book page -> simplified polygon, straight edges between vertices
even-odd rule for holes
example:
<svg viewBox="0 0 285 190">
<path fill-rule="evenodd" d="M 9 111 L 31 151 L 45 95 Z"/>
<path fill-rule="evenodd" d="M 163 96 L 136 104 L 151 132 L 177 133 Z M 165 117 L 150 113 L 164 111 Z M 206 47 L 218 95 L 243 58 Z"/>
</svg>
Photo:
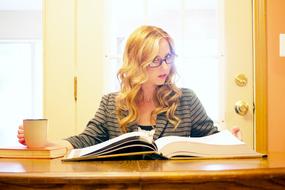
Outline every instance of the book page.
<svg viewBox="0 0 285 190">
<path fill-rule="evenodd" d="M 67 157 L 67 158 L 80 157 L 86 155 L 104 148 L 110 145 L 119 143 L 119 142 L 129 138 L 136 137 L 138 137 L 138 139 L 144 139 L 144 141 L 151 143 L 153 139 L 153 136 L 147 131 L 135 131 L 137 132 L 132 132 L 123 134 L 119 136 L 104 142 L 88 147 L 87 147 L 80 149 L 75 149 L 71 150 Z"/>
<path fill-rule="evenodd" d="M 186 137 L 172 136 L 168 136 L 157 139 L 155 142 L 158 148 L 158 150 L 162 149 L 165 145 L 176 142 L 192 142 L 205 144 L 220 145 L 235 145 L 244 144 L 244 142 L 240 141 L 238 138 L 231 134 L 231 132 L 227 130 L 224 130 L 219 132 L 208 136 L 200 137 Z"/>
<path fill-rule="evenodd" d="M 218 133 L 211 135 L 203 137 L 179 137 L 171 136 L 163 137 L 155 141 L 158 148 L 159 153 L 165 157 L 170 159 L 174 159 L 178 157 L 185 157 L 222 158 L 245 157 L 262 157 L 263 155 L 254 151 L 254 150 L 249 147 L 243 142 L 233 135 L 227 130 L 225 130 Z"/>
</svg>

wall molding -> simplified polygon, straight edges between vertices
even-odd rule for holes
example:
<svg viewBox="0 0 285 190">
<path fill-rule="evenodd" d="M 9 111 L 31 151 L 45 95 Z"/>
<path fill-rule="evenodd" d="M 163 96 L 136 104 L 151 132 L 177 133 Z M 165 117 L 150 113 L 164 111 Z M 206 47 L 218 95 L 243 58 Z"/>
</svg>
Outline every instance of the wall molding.
<svg viewBox="0 0 285 190">
<path fill-rule="evenodd" d="M 266 0 L 254 0 L 254 45 L 253 43 L 254 49 L 254 55 L 255 69 L 254 67 L 255 75 L 255 110 L 256 138 L 255 137 L 256 143 L 256 151 L 264 153 L 268 153 L 268 138 L 267 133 L 268 135 L 267 125 L 268 127 L 267 118 L 267 58 L 266 27 Z"/>
</svg>

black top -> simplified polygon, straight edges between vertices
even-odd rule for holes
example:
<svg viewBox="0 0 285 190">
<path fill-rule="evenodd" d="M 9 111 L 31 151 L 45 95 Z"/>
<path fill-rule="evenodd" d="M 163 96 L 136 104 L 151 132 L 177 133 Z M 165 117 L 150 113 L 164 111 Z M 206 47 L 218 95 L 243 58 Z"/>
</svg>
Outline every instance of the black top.
<svg viewBox="0 0 285 190">
<path fill-rule="evenodd" d="M 151 131 L 154 127 L 155 126 L 147 125 L 138 125 L 138 128 L 139 126 L 142 130 Z"/>
</svg>

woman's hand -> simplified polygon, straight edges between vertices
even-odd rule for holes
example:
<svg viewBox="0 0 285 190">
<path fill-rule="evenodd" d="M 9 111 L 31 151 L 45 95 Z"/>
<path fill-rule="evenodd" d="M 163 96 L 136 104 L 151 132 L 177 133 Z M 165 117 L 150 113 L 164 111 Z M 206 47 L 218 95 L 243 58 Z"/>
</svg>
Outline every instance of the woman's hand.
<svg viewBox="0 0 285 190">
<path fill-rule="evenodd" d="M 26 145 L 24 134 L 24 129 L 22 123 L 20 126 L 19 124 L 17 138 L 18 138 L 18 142 L 24 145 Z M 48 141 L 46 145 L 47 147 L 52 146 L 58 146 L 58 144 L 54 143 Z"/>
<path fill-rule="evenodd" d="M 24 129 L 22 123 L 20 126 L 19 124 L 17 138 L 18 138 L 18 142 L 24 145 L 26 145 L 24 135 Z"/>
<path fill-rule="evenodd" d="M 62 146 L 67 148 L 67 150 L 73 149 L 73 147 L 68 141 L 64 140 L 60 140 L 60 141 L 53 143 L 55 142 L 52 142 L 48 141 L 46 145 L 47 147 L 58 146 Z M 18 142 L 24 145 L 26 145 L 24 134 L 24 129 L 22 123 L 20 126 L 19 124 L 17 138 L 18 138 Z"/>
<path fill-rule="evenodd" d="M 241 140 L 242 140 L 242 136 L 240 128 L 236 127 L 233 127 L 231 131 L 233 135 Z"/>
</svg>

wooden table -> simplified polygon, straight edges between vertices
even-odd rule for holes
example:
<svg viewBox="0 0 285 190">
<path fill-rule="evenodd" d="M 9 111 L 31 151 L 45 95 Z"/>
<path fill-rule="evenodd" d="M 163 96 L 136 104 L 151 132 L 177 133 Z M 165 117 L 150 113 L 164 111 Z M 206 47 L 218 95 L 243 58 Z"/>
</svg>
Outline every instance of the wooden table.
<svg viewBox="0 0 285 190">
<path fill-rule="evenodd" d="M 226 159 L 204 160 L 143 160 L 121 161 L 100 161 L 78 162 L 62 162 L 61 159 L 0 159 L 0 189 L 63 189 L 180 189 L 200 189 L 198 190 L 220 189 L 285 189 L 285 153 L 272 153 L 266 158 L 242 159 Z"/>
</svg>

